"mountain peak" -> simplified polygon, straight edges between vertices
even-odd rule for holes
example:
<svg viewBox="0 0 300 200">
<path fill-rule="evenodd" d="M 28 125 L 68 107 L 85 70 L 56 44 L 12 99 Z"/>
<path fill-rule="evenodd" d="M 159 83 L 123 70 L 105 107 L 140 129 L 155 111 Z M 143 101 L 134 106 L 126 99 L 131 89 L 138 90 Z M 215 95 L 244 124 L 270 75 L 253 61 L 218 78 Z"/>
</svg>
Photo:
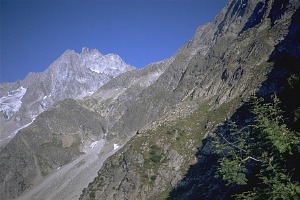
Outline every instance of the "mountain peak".
<svg viewBox="0 0 300 200">
<path fill-rule="evenodd" d="M 74 50 L 68 49 L 43 72 L 37 73 L 29 73 L 24 80 L 6 85 L 0 84 L 1 88 L 5 88 L 0 93 L 0 117 L 1 123 L 0 132 L 3 133 L 0 137 L 0 142 L 13 137 L 16 133 L 16 131 L 30 123 L 42 112 L 50 108 L 56 103 L 67 98 L 81 99 L 94 93 L 100 87 L 111 79 L 127 71 L 135 69 L 135 68 L 127 64 L 116 54 L 111 54 L 103 55 L 96 49 L 83 48 L 81 53 L 76 53 Z"/>
<path fill-rule="evenodd" d="M 65 50 L 61 56 L 70 55 L 78 54 L 74 51 L 76 50 L 70 49 L 66 49 L 68 50 Z"/>
<path fill-rule="evenodd" d="M 92 49 L 87 47 L 83 47 L 81 53 L 81 54 L 85 55 L 86 54 L 96 54 L 103 55 L 96 49 Z"/>
</svg>

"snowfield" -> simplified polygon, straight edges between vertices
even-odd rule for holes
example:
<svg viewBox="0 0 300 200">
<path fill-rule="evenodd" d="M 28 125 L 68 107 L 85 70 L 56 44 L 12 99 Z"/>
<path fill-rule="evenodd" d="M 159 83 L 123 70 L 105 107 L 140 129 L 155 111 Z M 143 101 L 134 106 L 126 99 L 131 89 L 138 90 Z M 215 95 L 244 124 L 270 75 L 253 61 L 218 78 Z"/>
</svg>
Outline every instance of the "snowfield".
<svg viewBox="0 0 300 200">
<path fill-rule="evenodd" d="M 119 148 L 120 146 L 118 144 L 114 144 L 114 146 L 113 150 L 115 150 Z"/>
<path fill-rule="evenodd" d="M 95 141 L 91 143 L 89 147 L 89 148 L 93 148 L 97 145 L 99 141 Z"/>
</svg>

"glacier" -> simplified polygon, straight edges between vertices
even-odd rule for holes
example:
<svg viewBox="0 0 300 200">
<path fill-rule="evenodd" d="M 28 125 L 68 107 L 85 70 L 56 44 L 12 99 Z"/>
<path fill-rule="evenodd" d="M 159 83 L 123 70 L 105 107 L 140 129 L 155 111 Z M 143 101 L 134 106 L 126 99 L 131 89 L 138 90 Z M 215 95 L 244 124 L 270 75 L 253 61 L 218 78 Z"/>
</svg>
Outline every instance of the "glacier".
<svg viewBox="0 0 300 200">
<path fill-rule="evenodd" d="M 25 93 L 26 93 L 27 89 L 21 86 L 21 87 L 8 93 L 9 94 L 0 98 L 0 112 L 4 113 L 5 117 L 9 119 L 17 112 L 18 112 L 22 104 L 22 102 L 21 100 Z"/>
</svg>

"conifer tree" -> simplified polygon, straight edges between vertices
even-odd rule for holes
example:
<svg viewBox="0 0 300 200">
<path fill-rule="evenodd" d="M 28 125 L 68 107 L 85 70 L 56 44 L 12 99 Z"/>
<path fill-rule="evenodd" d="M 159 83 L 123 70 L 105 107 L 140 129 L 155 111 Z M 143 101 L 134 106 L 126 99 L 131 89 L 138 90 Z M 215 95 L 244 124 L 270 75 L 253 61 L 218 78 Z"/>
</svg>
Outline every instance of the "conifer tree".
<svg viewBox="0 0 300 200">
<path fill-rule="evenodd" d="M 293 179 L 295 171 L 300 169 L 292 168 L 290 164 L 291 160 L 299 158 L 300 146 L 299 133 L 290 130 L 284 122 L 283 113 L 279 106 L 280 100 L 275 96 L 272 103 L 265 103 L 263 98 L 253 97 L 251 101 L 251 110 L 253 117 L 251 121 L 239 128 L 235 122 L 229 122 L 229 131 L 226 135 L 218 134 L 215 135 L 215 142 L 216 152 L 221 156 L 218 161 L 219 165 L 216 175 L 221 177 L 225 181 L 227 185 L 247 185 L 248 191 L 235 195 L 236 198 L 247 199 L 299 199 L 300 195 L 300 185 L 298 181 Z M 248 177 L 254 175 L 257 177 L 256 181 L 249 184 Z M 294 161 L 299 163 L 299 160 Z"/>
</svg>

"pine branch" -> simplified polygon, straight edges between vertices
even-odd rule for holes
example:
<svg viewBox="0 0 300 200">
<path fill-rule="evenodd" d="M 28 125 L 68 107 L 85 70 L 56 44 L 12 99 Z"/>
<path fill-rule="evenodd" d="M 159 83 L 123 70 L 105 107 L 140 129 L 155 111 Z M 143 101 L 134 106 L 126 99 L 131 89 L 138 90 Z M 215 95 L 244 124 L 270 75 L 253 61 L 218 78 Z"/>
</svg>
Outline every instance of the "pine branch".
<svg viewBox="0 0 300 200">
<path fill-rule="evenodd" d="M 245 152 L 247 151 L 237 146 L 230 142 L 221 134 L 218 135 L 222 135 L 221 136 L 225 141 L 226 142 L 230 145 L 244 152 Z"/>
<path fill-rule="evenodd" d="M 242 160 L 242 162 L 244 162 L 250 159 L 258 162 L 263 162 L 253 157 L 249 156 L 248 157 Z"/>
</svg>

